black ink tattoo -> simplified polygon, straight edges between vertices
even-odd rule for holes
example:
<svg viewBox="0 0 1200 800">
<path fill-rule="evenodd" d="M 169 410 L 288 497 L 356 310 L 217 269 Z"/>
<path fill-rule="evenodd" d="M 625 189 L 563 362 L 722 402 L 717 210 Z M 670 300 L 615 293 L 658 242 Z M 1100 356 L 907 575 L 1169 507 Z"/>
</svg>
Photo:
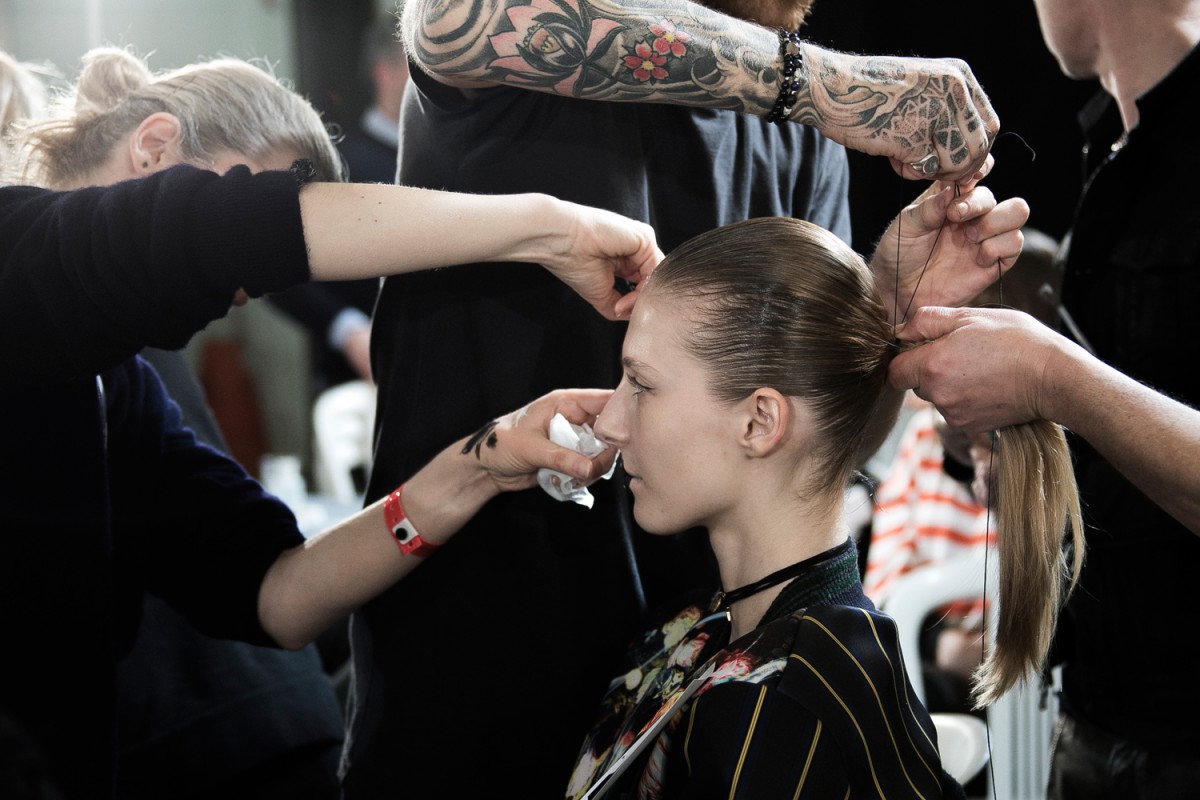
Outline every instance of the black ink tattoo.
<svg viewBox="0 0 1200 800">
<path fill-rule="evenodd" d="M 467 455 L 473 450 L 477 459 L 481 459 L 481 450 L 486 438 L 486 443 L 489 449 L 495 449 L 497 441 L 497 436 L 494 431 L 498 423 L 498 420 L 493 420 L 480 427 L 467 441 L 461 452 L 462 454 Z"/>
</svg>

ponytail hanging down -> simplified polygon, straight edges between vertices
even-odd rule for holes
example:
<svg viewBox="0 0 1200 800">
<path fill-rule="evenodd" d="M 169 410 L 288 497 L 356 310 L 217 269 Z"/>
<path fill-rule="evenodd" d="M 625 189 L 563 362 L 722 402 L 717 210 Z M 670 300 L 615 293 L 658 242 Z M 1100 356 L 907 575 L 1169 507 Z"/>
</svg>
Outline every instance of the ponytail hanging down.
<svg viewBox="0 0 1200 800">
<path fill-rule="evenodd" d="M 1069 449 L 1062 427 L 1043 419 L 997 431 L 995 441 L 998 467 L 999 607 L 994 645 L 974 677 L 973 694 L 978 708 L 990 705 L 1013 686 L 1043 669 L 1061 606 L 1078 580 L 1084 558 L 1083 525 L 1079 499 Z M 1074 543 L 1069 585 L 1065 580 L 1068 572 L 1062 539 L 1068 530 Z"/>
</svg>

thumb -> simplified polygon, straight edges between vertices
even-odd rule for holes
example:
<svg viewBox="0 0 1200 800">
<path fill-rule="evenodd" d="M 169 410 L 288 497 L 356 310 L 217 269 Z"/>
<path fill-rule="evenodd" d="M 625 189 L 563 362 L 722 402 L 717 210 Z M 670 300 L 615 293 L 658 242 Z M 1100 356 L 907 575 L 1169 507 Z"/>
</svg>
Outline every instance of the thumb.
<svg viewBox="0 0 1200 800">
<path fill-rule="evenodd" d="M 592 460 L 572 449 L 551 443 L 547 443 L 547 447 L 543 454 L 543 463 L 550 469 L 585 481 L 591 479 Z"/>
<path fill-rule="evenodd" d="M 942 337 L 961 327 L 965 320 L 968 309 L 929 306 L 916 309 L 904 324 L 897 327 L 897 338 L 903 342 L 928 342 Z"/>
<path fill-rule="evenodd" d="M 926 353 L 922 352 L 923 348 L 920 347 L 902 352 L 894 357 L 888 367 L 888 382 L 896 391 L 904 391 L 910 389 L 916 390 L 919 396 L 920 373 Z"/>
</svg>

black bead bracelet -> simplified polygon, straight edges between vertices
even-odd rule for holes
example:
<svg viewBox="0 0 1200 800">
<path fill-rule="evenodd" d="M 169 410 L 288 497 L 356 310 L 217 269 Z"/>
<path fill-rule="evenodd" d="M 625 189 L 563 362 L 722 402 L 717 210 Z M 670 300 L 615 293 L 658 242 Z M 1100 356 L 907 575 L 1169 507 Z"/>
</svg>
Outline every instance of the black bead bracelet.
<svg viewBox="0 0 1200 800">
<path fill-rule="evenodd" d="M 799 31 L 790 31 L 780 28 L 778 32 L 780 39 L 780 54 L 782 62 L 779 94 L 772 109 L 766 118 L 767 122 L 781 124 L 787 122 L 797 98 L 800 84 L 795 75 L 802 65 L 802 58 L 799 47 L 802 40 Z"/>
</svg>

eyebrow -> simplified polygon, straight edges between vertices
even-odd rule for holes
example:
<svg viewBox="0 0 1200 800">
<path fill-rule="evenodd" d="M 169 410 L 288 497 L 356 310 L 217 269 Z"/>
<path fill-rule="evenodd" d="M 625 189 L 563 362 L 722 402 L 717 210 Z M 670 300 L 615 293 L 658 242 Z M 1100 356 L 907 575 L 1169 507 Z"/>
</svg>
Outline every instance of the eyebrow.
<svg viewBox="0 0 1200 800">
<path fill-rule="evenodd" d="M 627 369 L 635 371 L 649 370 L 653 371 L 652 367 L 645 363 L 628 356 L 623 356 L 621 360 L 622 366 Z"/>
</svg>

